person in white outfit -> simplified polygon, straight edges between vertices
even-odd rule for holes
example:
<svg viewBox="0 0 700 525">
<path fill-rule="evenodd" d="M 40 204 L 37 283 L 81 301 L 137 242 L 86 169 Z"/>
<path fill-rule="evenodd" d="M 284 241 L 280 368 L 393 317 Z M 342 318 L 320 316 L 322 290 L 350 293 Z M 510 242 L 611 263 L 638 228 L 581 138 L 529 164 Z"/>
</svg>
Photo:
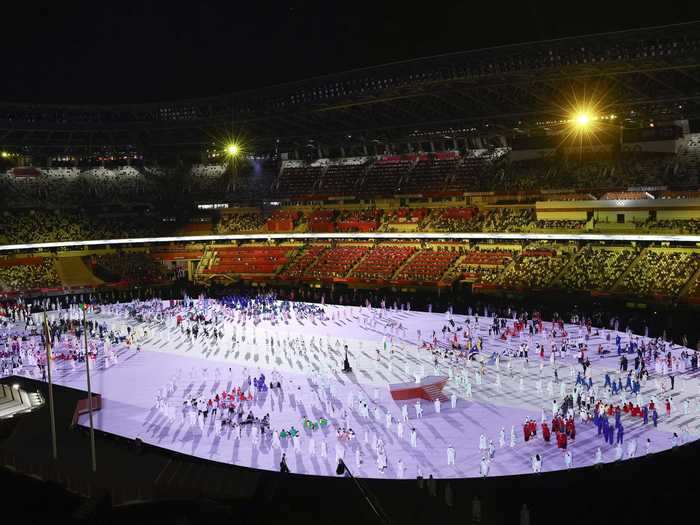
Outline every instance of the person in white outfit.
<svg viewBox="0 0 700 525">
<path fill-rule="evenodd" d="M 630 440 L 629 440 L 627 444 L 627 457 L 630 458 L 634 458 L 636 455 L 637 446 L 637 442 L 634 438 Z"/>
<path fill-rule="evenodd" d="M 487 477 L 489 473 L 490 467 L 490 463 L 486 456 L 482 456 L 482 458 L 480 464 L 480 473 L 482 477 Z"/>
<path fill-rule="evenodd" d="M 440 413 L 441 411 L 441 402 L 439 398 L 438 398 L 434 400 L 435 411 L 436 413 Z"/>
<path fill-rule="evenodd" d="M 422 418 L 422 412 L 423 414 L 422 407 L 420 401 L 421 400 L 417 400 L 415 404 L 416 419 L 417 417 L 418 419 Z"/>
<path fill-rule="evenodd" d="M 623 456 L 623 451 L 622 446 L 619 442 L 615 447 L 614 456 L 615 461 L 618 461 L 622 460 Z"/>
<path fill-rule="evenodd" d="M 450 465 L 454 465 L 455 463 L 456 453 L 454 447 L 450 444 L 447 449 L 447 462 L 448 466 Z"/>
<path fill-rule="evenodd" d="M 451 396 L 451 408 L 454 409 L 456 408 L 457 402 L 457 397 L 456 393 L 453 392 Z"/>
<path fill-rule="evenodd" d="M 408 409 L 406 404 L 402 405 L 402 417 L 403 421 L 408 421 L 409 417 L 408 416 Z"/>
<path fill-rule="evenodd" d="M 412 448 L 416 448 L 417 446 L 417 434 L 415 428 L 412 428 L 411 431 L 410 440 Z"/>
<path fill-rule="evenodd" d="M 564 462 L 567 469 L 569 469 L 572 467 L 573 459 L 571 451 L 567 449 L 564 453 Z"/>
<path fill-rule="evenodd" d="M 479 448 L 482 453 L 487 449 L 487 445 L 486 438 L 484 434 L 481 434 L 479 440 Z"/>
<path fill-rule="evenodd" d="M 532 458 L 531 462 L 532 466 L 532 469 L 533 473 L 540 473 L 542 468 L 542 459 L 539 454 L 535 454 Z"/>
<path fill-rule="evenodd" d="M 397 476 L 399 479 L 403 479 L 405 475 L 405 467 L 403 461 L 400 459 L 398 459 L 397 464 Z"/>
<path fill-rule="evenodd" d="M 600 464 L 603 462 L 603 458 L 601 449 L 602 448 L 598 447 L 597 448 L 594 461 L 595 466 L 596 465 Z"/>
<path fill-rule="evenodd" d="M 502 427 L 499 434 L 499 448 L 503 448 L 505 445 L 505 431 L 504 427 Z"/>
</svg>

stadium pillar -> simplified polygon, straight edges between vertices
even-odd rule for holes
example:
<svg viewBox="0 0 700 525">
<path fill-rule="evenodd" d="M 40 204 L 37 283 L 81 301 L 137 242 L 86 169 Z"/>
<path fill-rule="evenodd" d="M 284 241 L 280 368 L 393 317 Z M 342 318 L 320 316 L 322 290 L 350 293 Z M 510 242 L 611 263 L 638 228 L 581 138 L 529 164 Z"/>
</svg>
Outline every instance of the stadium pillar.
<svg viewBox="0 0 700 525">
<path fill-rule="evenodd" d="M 87 378 L 88 400 L 88 408 L 90 431 L 91 454 L 92 468 L 92 473 L 96 472 L 96 457 L 94 435 L 93 413 L 92 398 L 90 372 L 87 332 L 86 309 L 87 305 L 83 304 L 82 306 L 83 316 L 83 324 L 85 352 L 86 372 Z"/>
<path fill-rule="evenodd" d="M 49 409 L 52 447 L 52 456 L 55 461 L 57 458 L 57 445 L 56 438 L 55 417 L 52 382 L 51 359 L 51 336 L 45 310 L 43 319 L 45 343 L 48 386 Z"/>
</svg>

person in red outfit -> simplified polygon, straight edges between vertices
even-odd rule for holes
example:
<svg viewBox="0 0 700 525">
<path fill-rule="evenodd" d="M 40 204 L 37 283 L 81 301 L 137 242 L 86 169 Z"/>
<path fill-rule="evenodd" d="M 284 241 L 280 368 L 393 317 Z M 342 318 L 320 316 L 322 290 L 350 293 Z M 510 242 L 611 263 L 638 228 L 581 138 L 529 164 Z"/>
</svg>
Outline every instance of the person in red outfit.
<svg viewBox="0 0 700 525">
<path fill-rule="evenodd" d="M 567 437 L 565 433 L 561 432 L 560 431 L 557 435 L 557 442 L 558 448 L 564 449 L 564 451 L 567 447 Z"/>
<path fill-rule="evenodd" d="M 550 442 L 551 434 L 548 424 L 545 422 L 546 423 L 542 423 L 542 435 L 545 442 Z"/>
<path fill-rule="evenodd" d="M 535 421 L 536 420 L 530 420 L 530 427 L 531 437 L 535 437 L 537 432 L 537 425 Z"/>
<path fill-rule="evenodd" d="M 529 441 L 530 434 L 529 429 L 529 422 L 526 421 L 523 426 L 523 430 L 524 440 L 525 442 Z"/>
</svg>

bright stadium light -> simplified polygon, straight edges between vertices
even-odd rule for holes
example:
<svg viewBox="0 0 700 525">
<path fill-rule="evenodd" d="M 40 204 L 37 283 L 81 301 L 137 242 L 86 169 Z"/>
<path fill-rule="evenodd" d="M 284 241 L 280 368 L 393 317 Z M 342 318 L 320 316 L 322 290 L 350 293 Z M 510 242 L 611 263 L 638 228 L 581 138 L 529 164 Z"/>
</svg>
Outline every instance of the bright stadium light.
<svg viewBox="0 0 700 525">
<path fill-rule="evenodd" d="M 235 143 L 231 143 L 226 146 L 226 151 L 229 156 L 234 157 L 238 156 L 240 152 L 240 148 L 238 144 L 234 142 Z"/>
<path fill-rule="evenodd" d="M 11 155 L 8 152 L 4 151 L 3 150 L 0 154 L 1 157 L 3 158 L 7 158 Z"/>
<path fill-rule="evenodd" d="M 581 128 L 584 128 L 588 126 L 592 120 L 589 114 L 585 113 L 581 113 L 577 115 L 576 114 L 575 121 L 576 125 Z"/>
</svg>

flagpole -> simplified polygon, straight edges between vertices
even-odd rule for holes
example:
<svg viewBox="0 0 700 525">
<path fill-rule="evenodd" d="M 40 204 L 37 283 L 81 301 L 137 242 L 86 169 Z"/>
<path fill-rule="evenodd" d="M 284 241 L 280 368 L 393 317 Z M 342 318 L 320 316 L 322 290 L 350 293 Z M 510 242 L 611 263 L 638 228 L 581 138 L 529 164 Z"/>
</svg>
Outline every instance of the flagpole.
<svg viewBox="0 0 700 525">
<path fill-rule="evenodd" d="M 53 394 L 53 390 L 51 364 L 51 336 L 46 315 L 46 311 L 44 311 L 44 324 L 45 338 L 46 360 L 48 379 L 48 392 L 49 402 L 50 422 L 52 442 L 52 456 L 55 461 L 57 458 L 57 445 L 55 423 L 55 418 Z"/>
<path fill-rule="evenodd" d="M 92 399 L 91 384 L 89 362 L 88 341 L 87 337 L 86 304 L 82 304 L 84 337 L 85 351 L 86 372 L 87 378 L 88 400 L 88 407 L 90 431 L 91 453 L 92 467 L 92 471 L 96 473 L 96 458 L 94 434 L 93 415 Z"/>
</svg>

